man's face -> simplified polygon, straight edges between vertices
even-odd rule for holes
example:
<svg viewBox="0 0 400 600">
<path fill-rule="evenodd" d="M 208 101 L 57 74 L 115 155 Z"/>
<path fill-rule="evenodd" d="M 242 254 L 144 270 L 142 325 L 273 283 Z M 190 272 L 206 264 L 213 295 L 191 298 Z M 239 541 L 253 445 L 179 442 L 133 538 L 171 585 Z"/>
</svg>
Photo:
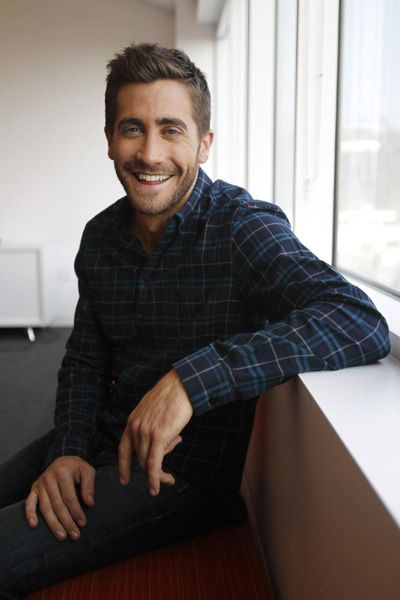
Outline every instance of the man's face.
<svg viewBox="0 0 400 600">
<path fill-rule="evenodd" d="M 199 164 L 207 160 L 212 139 L 211 131 L 200 140 L 195 120 L 192 114 L 192 101 L 189 91 L 183 83 L 172 80 L 158 80 L 151 83 L 140 83 L 128 84 L 120 89 L 117 99 L 117 112 L 113 135 L 106 130 L 109 156 L 114 162 L 117 175 L 135 209 L 144 215 L 152 215 L 173 214 L 187 201 L 194 187 L 197 177 Z"/>
</svg>

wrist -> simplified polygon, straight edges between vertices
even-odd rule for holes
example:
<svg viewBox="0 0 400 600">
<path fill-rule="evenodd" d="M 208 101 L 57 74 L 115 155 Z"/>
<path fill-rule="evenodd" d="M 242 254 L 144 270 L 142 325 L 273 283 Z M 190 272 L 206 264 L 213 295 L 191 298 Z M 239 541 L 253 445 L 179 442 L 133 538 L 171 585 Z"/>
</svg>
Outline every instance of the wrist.
<svg viewBox="0 0 400 600">
<path fill-rule="evenodd" d="M 174 383 L 175 387 L 178 392 L 176 395 L 180 400 L 190 408 L 192 415 L 193 413 L 193 406 L 191 400 L 183 383 L 178 373 L 174 368 L 169 373 L 173 378 Z"/>
</svg>

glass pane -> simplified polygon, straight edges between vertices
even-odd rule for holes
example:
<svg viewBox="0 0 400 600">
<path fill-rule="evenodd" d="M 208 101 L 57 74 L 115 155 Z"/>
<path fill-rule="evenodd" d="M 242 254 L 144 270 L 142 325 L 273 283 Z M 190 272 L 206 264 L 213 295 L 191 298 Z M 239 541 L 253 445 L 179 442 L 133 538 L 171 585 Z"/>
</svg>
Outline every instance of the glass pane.
<svg viewBox="0 0 400 600">
<path fill-rule="evenodd" d="M 400 294 L 400 18 L 400 0 L 343 0 L 341 39 L 337 192 L 336 265 Z"/>
</svg>

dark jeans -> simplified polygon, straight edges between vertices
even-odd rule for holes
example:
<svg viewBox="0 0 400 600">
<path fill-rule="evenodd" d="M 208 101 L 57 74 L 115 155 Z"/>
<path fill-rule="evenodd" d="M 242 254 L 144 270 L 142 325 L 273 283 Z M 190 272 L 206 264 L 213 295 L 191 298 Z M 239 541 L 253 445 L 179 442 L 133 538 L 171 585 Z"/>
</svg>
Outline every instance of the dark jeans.
<svg viewBox="0 0 400 600">
<path fill-rule="evenodd" d="M 24 502 L 33 481 L 40 474 L 51 433 L 31 444 L 0 467 L 0 599 L 16 600 L 31 592 L 78 574 L 104 566 L 159 547 L 190 538 L 218 526 L 241 519 L 243 515 L 243 506 L 236 495 L 225 498 L 215 495 L 175 473 L 176 482 L 175 486 L 162 486 L 158 497 L 150 497 L 146 475 L 133 459 L 131 481 L 127 487 L 120 484 L 115 456 L 104 456 L 94 465 L 97 470 L 95 484 L 95 506 L 84 509 L 87 517 L 87 524 L 81 531 L 80 539 L 74 542 L 69 539 L 57 541 L 39 514 L 39 525 L 32 530 L 27 526 L 24 514 Z"/>
</svg>

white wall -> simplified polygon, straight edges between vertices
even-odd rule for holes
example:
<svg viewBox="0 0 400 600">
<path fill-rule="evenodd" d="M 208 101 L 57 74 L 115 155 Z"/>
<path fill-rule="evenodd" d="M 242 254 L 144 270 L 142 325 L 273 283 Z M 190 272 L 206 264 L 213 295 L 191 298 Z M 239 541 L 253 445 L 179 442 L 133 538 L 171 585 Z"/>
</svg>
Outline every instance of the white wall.
<svg viewBox="0 0 400 600">
<path fill-rule="evenodd" d="M 130 43 L 147 41 L 174 46 L 174 18 L 172 13 L 131 0 L 2 0 L 0 6 L 0 71 L 1 79 L 0 112 L 1 125 L 0 148 L 0 238 L 5 242 L 29 242 L 60 241 L 59 274 L 56 283 L 60 302 L 56 324 L 71 324 L 76 298 L 76 283 L 72 267 L 83 226 L 89 218 L 124 194 L 114 174 L 112 162 L 107 158 L 103 131 L 104 115 L 105 64 L 115 53 Z"/>
</svg>

